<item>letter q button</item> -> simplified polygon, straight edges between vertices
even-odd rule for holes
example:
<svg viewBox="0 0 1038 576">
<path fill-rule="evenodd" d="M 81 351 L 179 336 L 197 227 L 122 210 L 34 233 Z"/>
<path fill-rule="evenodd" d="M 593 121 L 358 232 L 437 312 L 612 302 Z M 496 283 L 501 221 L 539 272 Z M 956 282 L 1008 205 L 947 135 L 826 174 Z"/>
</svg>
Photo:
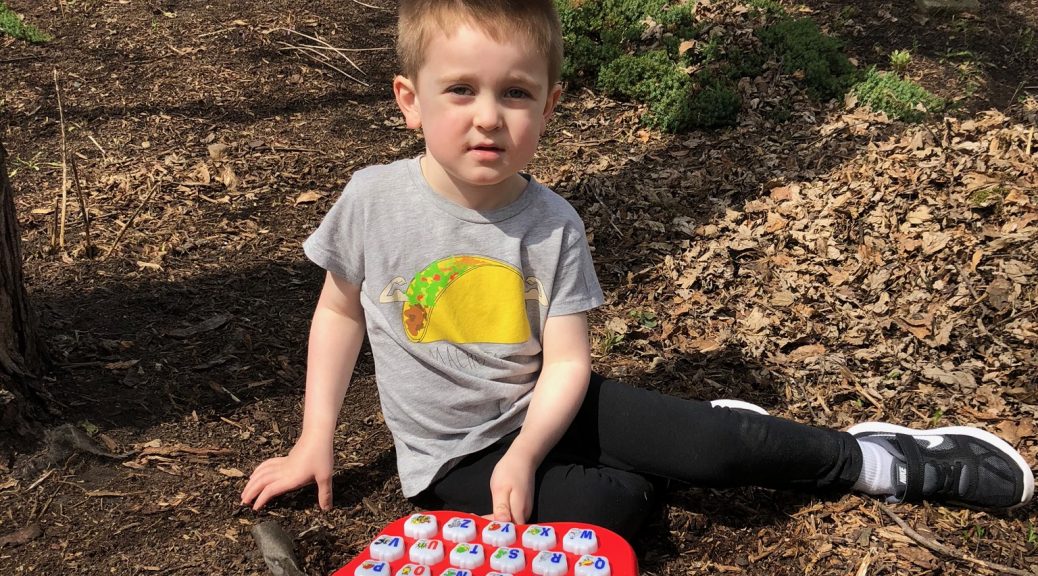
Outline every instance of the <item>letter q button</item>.
<svg viewBox="0 0 1038 576">
<path fill-rule="evenodd" d="M 579 558 L 575 564 L 574 576 L 610 576 L 611 572 L 609 563 L 607 558 L 599 556 L 584 555 Z"/>
</svg>

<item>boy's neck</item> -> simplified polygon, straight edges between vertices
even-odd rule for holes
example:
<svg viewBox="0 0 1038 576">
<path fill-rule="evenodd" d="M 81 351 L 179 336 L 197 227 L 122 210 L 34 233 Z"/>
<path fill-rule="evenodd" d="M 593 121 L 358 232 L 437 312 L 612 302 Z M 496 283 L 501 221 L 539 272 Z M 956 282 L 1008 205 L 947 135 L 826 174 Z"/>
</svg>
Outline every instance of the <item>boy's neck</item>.
<svg viewBox="0 0 1038 576">
<path fill-rule="evenodd" d="M 478 211 L 487 211 L 501 208 L 510 204 L 519 198 L 527 186 L 528 181 L 517 173 L 511 177 L 495 185 L 481 186 L 474 186 L 454 180 L 448 173 L 437 167 L 432 163 L 427 162 L 428 153 L 420 157 L 420 167 L 424 178 L 435 193 L 448 200 L 465 208 Z"/>
</svg>

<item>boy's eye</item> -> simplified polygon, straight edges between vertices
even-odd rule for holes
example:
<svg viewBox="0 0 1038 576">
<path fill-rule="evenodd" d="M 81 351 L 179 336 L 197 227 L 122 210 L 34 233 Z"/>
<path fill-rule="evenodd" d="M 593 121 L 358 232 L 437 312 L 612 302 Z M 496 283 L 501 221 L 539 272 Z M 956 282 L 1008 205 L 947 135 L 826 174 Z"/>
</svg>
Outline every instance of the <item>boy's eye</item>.
<svg viewBox="0 0 1038 576">
<path fill-rule="evenodd" d="M 529 92 L 523 89 L 517 88 L 513 88 L 508 90 L 505 94 L 507 98 L 521 99 L 530 97 Z"/>
<path fill-rule="evenodd" d="M 452 94 L 465 96 L 472 95 L 473 91 L 469 87 L 462 85 L 448 87 L 447 91 Z"/>
</svg>

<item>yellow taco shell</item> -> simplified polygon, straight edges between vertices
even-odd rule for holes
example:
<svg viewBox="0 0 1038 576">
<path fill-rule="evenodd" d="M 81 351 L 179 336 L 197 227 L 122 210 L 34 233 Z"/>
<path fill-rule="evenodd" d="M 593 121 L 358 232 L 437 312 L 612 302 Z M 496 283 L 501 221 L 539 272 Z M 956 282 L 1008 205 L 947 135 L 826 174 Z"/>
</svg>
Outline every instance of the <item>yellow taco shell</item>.
<svg viewBox="0 0 1038 576">
<path fill-rule="evenodd" d="M 526 310 L 523 278 L 517 269 L 503 262 L 477 257 L 476 263 L 448 284 L 437 296 L 434 302 L 416 305 L 408 303 L 404 305 L 402 312 L 406 332 L 410 341 L 423 343 L 446 341 L 459 344 L 482 343 L 517 344 L 527 341 L 531 334 Z M 466 256 L 467 262 L 472 265 L 474 257 Z"/>
</svg>

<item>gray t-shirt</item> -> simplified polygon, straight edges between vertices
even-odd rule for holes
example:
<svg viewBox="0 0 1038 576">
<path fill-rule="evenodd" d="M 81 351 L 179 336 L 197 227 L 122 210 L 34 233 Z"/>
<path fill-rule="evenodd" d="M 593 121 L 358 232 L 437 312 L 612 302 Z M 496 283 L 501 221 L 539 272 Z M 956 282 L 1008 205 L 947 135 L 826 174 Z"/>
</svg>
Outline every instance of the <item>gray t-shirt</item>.
<svg viewBox="0 0 1038 576">
<path fill-rule="evenodd" d="M 395 442 L 399 475 L 405 497 L 418 494 L 462 457 L 488 446 L 522 425 L 542 360 L 541 334 L 547 317 L 586 311 L 603 303 L 581 220 L 567 201 L 531 178 L 518 200 L 492 211 L 475 211 L 456 204 L 433 192 L 424 178 L 417 158 L 358 170 L 317 230 L 304 243 L 305 254 L 316 264 L 360 287 L 383 413 Z"/>
</svg>

